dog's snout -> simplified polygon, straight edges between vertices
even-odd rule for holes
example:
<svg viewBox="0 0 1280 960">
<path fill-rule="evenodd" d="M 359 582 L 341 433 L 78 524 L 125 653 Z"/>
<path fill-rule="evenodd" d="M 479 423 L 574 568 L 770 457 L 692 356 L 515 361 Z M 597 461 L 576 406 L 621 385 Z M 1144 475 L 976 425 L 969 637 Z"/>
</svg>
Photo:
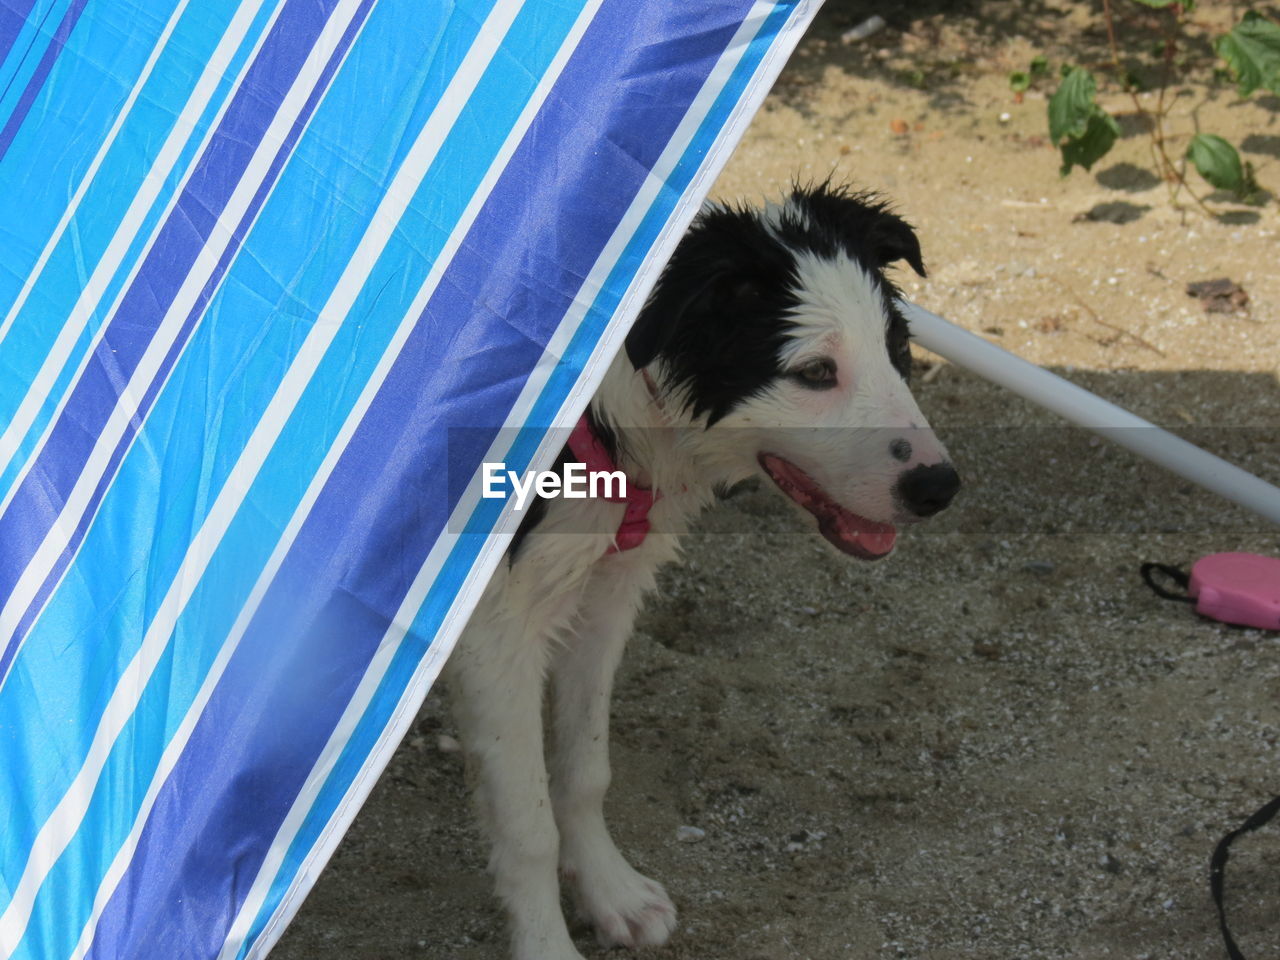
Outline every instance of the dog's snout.
<svg viewBox="0 0 1280 960">
<path fill-rule="evenodd" d="M 902 473 L 897 481 L 895 492 L 898 500 L 905 508 L 920 517 L 932 516 L 945 508 L 951 501 L 960 487 L 959 475 L 949 462 L 943 462 L 929 465 L 919 465 Z"/>
</svg>

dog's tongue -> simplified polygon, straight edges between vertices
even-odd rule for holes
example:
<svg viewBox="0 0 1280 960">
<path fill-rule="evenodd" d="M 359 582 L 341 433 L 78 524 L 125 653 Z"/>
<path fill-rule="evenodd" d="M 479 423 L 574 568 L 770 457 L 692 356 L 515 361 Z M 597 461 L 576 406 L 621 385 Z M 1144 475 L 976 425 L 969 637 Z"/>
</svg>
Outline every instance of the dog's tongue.
<svg viewBox="0 0 1280 960">
<path fill-rule="evenodd" d="M 837 512 L 831 519 L 815 513 L 819 518 L 819 529 L 826 539 L 842 551 L 867 559 L 878 559 L 890 554 L 896 542 L 896 530 L 894 526 L 873 521 L 838 507 Z"/>
<path fill-rule="evenodd" d="M 760 454 L 760 464 L 784 493 L 816 517 L 819 530 L 826 539 L 843 552 L 865 559 L 879 559 L 891 553 L 896 540 L 896 528 L 890 524 L 873 521 L 850 511 L 837 503 L 806 473 L 785 459 L 771 454 Z"/>
</svg>

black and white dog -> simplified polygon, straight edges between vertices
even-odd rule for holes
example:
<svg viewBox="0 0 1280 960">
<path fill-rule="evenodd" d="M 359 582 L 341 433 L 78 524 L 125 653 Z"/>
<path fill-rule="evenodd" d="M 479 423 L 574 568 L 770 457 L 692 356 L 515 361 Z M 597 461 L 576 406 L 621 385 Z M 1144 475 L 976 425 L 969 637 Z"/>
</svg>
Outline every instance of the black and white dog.
<svg viewBox="0 0 1280 960">
<path fill-rule="evenodd" d="M 661 885 L 635 871 L 616 848 L 604 823 L 602 802 L 610 781 L 608 726 L 612 680 L 637 610 L 660 565 L 678 556 L 678 536 L 723 488 L 760 473 L 811 517 L 820 533 L 843 554 L 875 560 L 892 552 L 898 527 L 937 513 L 951 501 L 960 480 L 907 388 L 910 360 L 907 324 L 895 306 L 897 291 L 882 271 L 902 259 L 923 276 L 919 244 L 910 226 L 869 195 L 826 185 L 794 189 L 782 203 L 755 210 L 706 206 L 682 240 L 563 455 L 563 460 L 606 459 L 626 472 L 633 500 L 559 499 L 537 501 L 450 660 L 451 691 L 482 818 L 492 840 L 491 870 L 509 915 L 515 960 L 579 960 L 559 905 L 562 877 L 603 943 L 639 947 L 663 944 L 676 926 L 676 911 Z M 544 759 L 543 690 L 549 676 L 552 690 L 550 748 Z"/>
</svg>

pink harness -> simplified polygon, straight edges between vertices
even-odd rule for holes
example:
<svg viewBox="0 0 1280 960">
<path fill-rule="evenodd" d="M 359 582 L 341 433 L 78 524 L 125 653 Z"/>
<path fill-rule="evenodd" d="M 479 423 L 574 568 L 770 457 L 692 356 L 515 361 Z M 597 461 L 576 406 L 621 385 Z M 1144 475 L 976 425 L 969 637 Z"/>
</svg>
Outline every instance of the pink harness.
<svg viewBox="0 0 1280 960">
<path fill-rule="evenodd" d="M 650 529 L 649 512 L 662 494 L 634 483 L 628 478 L 626 482 L 627 497 L 614 496 L 605 498 L 612 502 L 627 504 L 623 519 L 615 535 L 615 541 L 605 555 L 632 549 L 641 545 Z M 619 470 L 584 414 L 573 428 L 568 441 L 568 446 L 574 457 L 585 465 L 588 473 L 600 471 L 613 472 Z"/>
</svg>

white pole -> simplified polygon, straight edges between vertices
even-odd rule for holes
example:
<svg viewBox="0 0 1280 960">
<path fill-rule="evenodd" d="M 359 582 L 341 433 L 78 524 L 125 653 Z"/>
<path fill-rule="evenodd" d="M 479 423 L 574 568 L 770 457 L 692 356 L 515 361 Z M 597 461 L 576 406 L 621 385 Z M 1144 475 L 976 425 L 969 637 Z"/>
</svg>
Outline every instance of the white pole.
<svg viewBox="0 0 1280 960">
<path fill-rule="evenodd" d="M 1280 525 L 1280 489 L 1064 379 L 1014 355 L 906 300 L 900 302 L 914 337 L 922 346 L 1072 421 L 1095 432 L 1184 477 Z"/>
</svg>

